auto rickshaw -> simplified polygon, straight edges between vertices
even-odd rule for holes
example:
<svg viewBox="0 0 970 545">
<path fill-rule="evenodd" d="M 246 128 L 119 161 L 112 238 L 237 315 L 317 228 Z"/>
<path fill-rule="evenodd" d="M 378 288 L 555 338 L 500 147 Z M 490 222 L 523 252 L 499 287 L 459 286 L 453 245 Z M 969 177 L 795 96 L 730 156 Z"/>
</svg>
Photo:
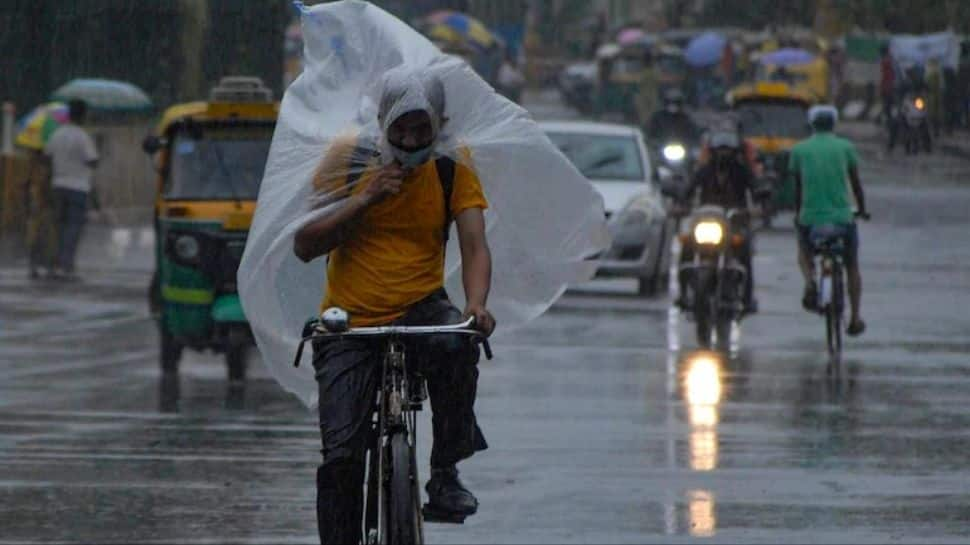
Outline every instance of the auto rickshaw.
<svg viewBox="0 0 970 545">
<path fill-rule="evenodd" d="M 658 72 L 659 91 L 659 95 L 662 96 L 666 90 L 674 88 L 683 91 L 688 71 L 688 66 L 684 57 L 683 49 L 675 46 L 663 44 L 658 46 L 655 51 L 655 65 Z"/>
<path fill-rule="evenodd" d="M 780 65 L 761 62 L 756 71 L 756 80 L 761 81 L 775 81 L 787 84 L 792 90 L 810 96 L 813 102 L 822 103 L 830 101 L 829 74 L 829 68 L 826 60 L 819 55 L 804 63 L 788 65 Z"/>
<path fill-rule="evenodd" d="M 805 92 L 793 89 L 786 84 L 777 82 L 759 82 L 752 84 L 745 84 L 734 89 L 729 96 L 729 102 L 741 124 L 743 135 L 757 150 L 763 169 L 762 187 L 770 191 L 764 193 L 769 196 L 761 202 L 764 225 L 769 226 L 774 215 L 781 210 L 793 210 L 795 206 L 795 195 L 794 178 L 787 168 L 791 149 L 795 144 L 811 135 L 811 129 L 807 120 L 807 111 L 813 103 L 812 96 Z"/>
<path fill-rule="evenodd" d="M 246 353 L 253 344 L 253 338 L 237 293 L 236 274 L 245 246 L 279 110 L 279 103 L 273 101 L 272 94 L 258 78 L 226 77 L 210 93 L 209 100 L 175 105 L 165 112 L 154 133 L 144 140 L 143 150 L 154 157 L 157 173 L 157 198 L 155 206 L 156 268 L 150 292 L 151 305 L 157 318 L 160 334 L 160 365 L 164 373 L 176 373 L 184 348 L 225 354 L 230 382 L 245 379 Z"/>
<path fill-rule="evenodd" d="M 644 54 L 640 48 L 622 48 L 615 44 L 605 44 L 597 51 L 598 77 L 599 81 L 596 102 L 596 115 L 619 114 L 626 123 L 635 123 L 639 116 L 636 102 L 644 66 Z"/>
</svg>

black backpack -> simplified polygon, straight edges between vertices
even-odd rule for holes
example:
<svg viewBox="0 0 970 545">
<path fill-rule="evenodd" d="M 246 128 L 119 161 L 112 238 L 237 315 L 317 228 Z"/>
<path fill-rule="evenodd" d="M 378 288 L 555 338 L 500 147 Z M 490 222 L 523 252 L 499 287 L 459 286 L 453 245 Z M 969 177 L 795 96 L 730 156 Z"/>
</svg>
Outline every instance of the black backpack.
<svg viewBox="0 0 970 545">
<path fill-rule="evenodd" d="M 449 240 L 451 224 L 453 220 L 451 209 L 451 199 L 453 192 L 454 180 L 456 169 L 456 162 L 448 156 L 442 156 L 435 159 L 435 166 L 442 189 L 444 201 L 445 219 L 443 227 L 443 240 L 446 245 Z M 346 185 L 351 185 L 359 179 L 364 169 L 378 153 L 371 147 L 357 145 L 351 153 L 350 166 L 351 173 L 347 176 Z"/>
</svg>

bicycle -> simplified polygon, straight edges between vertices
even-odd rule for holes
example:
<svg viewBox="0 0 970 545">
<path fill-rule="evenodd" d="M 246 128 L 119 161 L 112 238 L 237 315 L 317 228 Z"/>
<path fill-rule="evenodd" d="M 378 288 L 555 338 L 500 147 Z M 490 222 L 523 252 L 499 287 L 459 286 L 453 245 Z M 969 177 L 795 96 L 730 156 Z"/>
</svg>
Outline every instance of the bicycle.
<svg viewBox="0 0 970 545">
<path fill-rule="evenodd" d="M 809 240 L 815 253 L 820 256 L 821 266 L 817 268 L 819 276 L 817 282 L 818 290 L 816 311 L 824 315 L 826 323 L 826 336 L 829 358 L 827 374 L 841 376 L 843 338 L 842 327 L 845 302 L 845 270 L 844 257 L 846 250 L 847 227 L 843 225 L 822 225 L 812 228 L 809 234 Z M 857 213 L 855 217 L 868 220 L 870 215 Z"/>
<path fill-rule="evenodd" d="M 402 545 L 423 543 L 423 523 L 425 518 L 432 519 L 419 507 L 421 496 L 416 453 L 417 415 L 428 396 L 424 378 L 407 366 L 406 339 L 434 335 L 462 335 L 481 341 L 487 359 L 492 359 L 491 349 L 484 334 L 474 328 L 474 317 L 458 324 L 438 326 L 388 326 L 349 328 L 349 316 L 341 309 L 333 308 L 325 311 L 319 319 L 308 323 L 298 348 L 294 366 L 299 366 L 305 344 L 313 341 L 368 337 L 384 341 L 381 380 L 371 422 L 377 440 L 367 451 L 365 463 L 365 490 L 362 526 L 366 544 Z M 464 517 L 460 517 L 446 522 L 463 522 Z"/>
</svg>

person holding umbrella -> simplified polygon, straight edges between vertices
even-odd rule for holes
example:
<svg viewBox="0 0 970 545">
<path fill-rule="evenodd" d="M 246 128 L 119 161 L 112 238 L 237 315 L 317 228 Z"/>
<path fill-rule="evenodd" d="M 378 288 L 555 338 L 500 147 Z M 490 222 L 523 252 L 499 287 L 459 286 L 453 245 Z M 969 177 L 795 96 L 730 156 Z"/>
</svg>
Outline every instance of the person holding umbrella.
<svg viewBox="0 0 970 545">
<path fill-rule="evenodd" d="M 86 219 L 88 200 L 92 190 L 93 171 L 100 158 L 92 138 L 81 126 L 86 116 L 87 106 L 84 101 L 75 99 L 68 102 L 69 120 L 53 132 L 44 147 L 44 154 L 50 161 L 54 209 L 54 219 L 58 237 L 58 248 L 52 276 L 70 280 L 76 279 L 75 266 L 76 251 Z"/>
<path fill-rule="evenodd" d="M 53 132 L 61 125 L 68 122 L 68 109 L 66 104 L 54 102 L 39 106 L 24 118 L 21 123 L 22 127 L 15 140 L 15 144 L 26 153 L 29 159 L 29 169 L 25 180 L 26 186 L 25 190 L 27 217 L 25 235 L 25 245 L 28 251 L 30 277 L 37 280 L 40 276 L 40 269 L 46 269 L 49 275 L 53 269 L 57 243 L 54 223 L 49 170 L 43 151 L 44 146 Z"/>
</svg>

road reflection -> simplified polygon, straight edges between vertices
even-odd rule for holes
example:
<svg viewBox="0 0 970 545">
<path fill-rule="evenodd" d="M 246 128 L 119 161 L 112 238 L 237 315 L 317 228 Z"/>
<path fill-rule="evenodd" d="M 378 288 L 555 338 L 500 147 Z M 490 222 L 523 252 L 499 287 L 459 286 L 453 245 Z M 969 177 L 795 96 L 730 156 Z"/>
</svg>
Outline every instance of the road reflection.
<svg viewBox="0 0 970 545">
<path fill-rule="evenodd" d="M 694 536 L 703 537 L 709 537 L 714 535 L 717 521 L 716 517 L 714 496 L 713 493 L 707 490 L 693 490 L 688 493 L 688 509 L 689 533 Z"/>
<path fill-rule="evenodd" d="M 688 421 L 690 427 L 689 438 L 689 460 L 690 468 L 696 471 L 710 471 L 716 468 L 718 463 L 718 444 L 717 425 L 719 421 L 719 404 L 723 394 L 721 360 L 716 353 L 700 352 L 688 357 L 683 381 L 684 397 L 687 403 Z"/>
</svg>

